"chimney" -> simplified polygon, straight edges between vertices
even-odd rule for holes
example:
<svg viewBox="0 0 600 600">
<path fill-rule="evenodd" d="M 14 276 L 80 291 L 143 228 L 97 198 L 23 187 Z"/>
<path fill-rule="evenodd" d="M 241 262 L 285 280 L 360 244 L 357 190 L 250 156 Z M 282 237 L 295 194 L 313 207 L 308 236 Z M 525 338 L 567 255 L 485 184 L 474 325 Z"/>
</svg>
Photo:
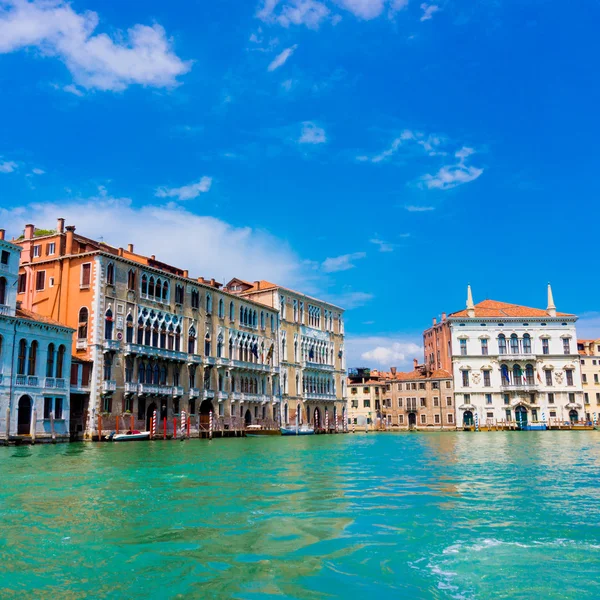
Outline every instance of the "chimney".
<svg viewBox="0 0 600 600">
<path fill-rule="evenodd" d="M 119 257 L 123 257 L 124 253 L 124 249 L 121 247 L 119 248 L 118 249 L 118 255 Z"/>
<path fill-rule="evenodd" d="M 204 284 L 205 282 L 204 278 L 202 277 L 198 277 L 197 280 L 199 283 Z"/>
<path fill-rule="evenodd" d="M 435 326 L 437 323 L 437 319 L 434 317 L 432 320 L 432 324 Z"/>
<path fill-rule="evenodd" d="M 260 281 L 254 281 L 254 286 L 256 290 L 260 290 Z"/>
<path fill-rule="evenodd" d="M 26 224 L 25 227 L 24 238 L 27 240 L 33 239 L 34 235 L 34 225 L 32 224 Z"/>
<path fill-rule="evenodd" d="M 547 293 L 548 297 L 548 301 L 547 310 L 548 315 L 552 317 L 556 317 L 556 307 L 554 303 L 552 290 L 551 285 L 552 284 L 548 283 Z"/>
<path fill-rule="evenodd" d="M 445 312 L 443 314 L 442 312 L 441 318 L 442 322 L 446 321 L 447 316 Z"/>
<path fill-rule="evenodd" d="M 467 312 L 469 318 L 474 318 L 475 316 L 475 309 L 472 296 L 472 292 L 470 284 L 468 285 L 467 296 L 467 302 L 466 306 Z"/>
<path fill-rule="evenodd" d="M 56 230 L 57 228 L 57 233 L 62 234 L 64 231 L 65 218 L 58 218 L 57 221 L 57 225 Z"/>
<path fill-rule="evenodd" d="M 151 255 L 150 258 L 150 260 L 155 261 L 156 259 L 155 255 Z"/>
<path fill-rule="evenodd" d="M 133 253 L 134 251 L 134 245 L 130 243 L 127 247 L 127 251 L 130 253 Z"/>
<path fill-rule="evenodd" d="M 184 270 L 183 272 L 183 276 L 184 278 L 188 278 L 189 276 L 189 272 L 188 270 Z"/>
<path fill-rule="evenodd" d="M 210 282 L 210 286 L 215 287 L 216 280 L 213 278 L 211 278 Z"/>
<path fill-rule="evenodd" d="M 414 369 L 417 370 L 418 365 L 418 361 L 415 357 L 413 360 Z"/>
<path fill-rule="evenodd" d="M 390 367 L 390 371 L 393 376 L 395 376 L 397 371 L 397 368 L 395 367 Z"/>
<path fill-rule="evenodd" d="M 0 240 L 5 240 L 5 231 L 4 229 L 0 229 Z"/>
<path fill-rule="evenodd" d="M 76 227 L 71 225 L 66 227 L 66 242 L 65 252 L 68 256 L 73 253 L 73 240 Z"/>
</svg>

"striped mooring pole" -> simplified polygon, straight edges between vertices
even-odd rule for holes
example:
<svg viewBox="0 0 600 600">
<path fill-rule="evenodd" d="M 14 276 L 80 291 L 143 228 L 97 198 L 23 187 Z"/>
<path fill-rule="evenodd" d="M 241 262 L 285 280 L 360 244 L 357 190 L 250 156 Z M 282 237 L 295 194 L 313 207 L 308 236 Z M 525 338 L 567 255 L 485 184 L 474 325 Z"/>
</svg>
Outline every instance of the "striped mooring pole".
<svg viewBox="0 0 600 600">
<path fill-rule="evenodd" d="M 153 413 L 151 425 L 151 438 L 154 439 L 156 435 L 157 419 L 157 413 L 156 409 Z"/>
<path fill-rule="evenodd" d="M 475 431 L 479 431 L 479 419 L 477 411 L 475 414 L 475 420 L 474 418 L 475 426 Z"/>
<path fill-rule="evenodd" d="M 213 435 L 213 411 L 210 411 L 209 418 L 209 439 L 212 439 Z"/>
<path fill-rule="evenodd" d="M 329 433 L 329 414 L 327 410 L 325 412 L 325 429 L 326 433 Z"/>
<path fill-rule="evenodd" d="M 185 411 L 181 411 L 181 436 L 183 440 L 186 436 L 186 431 L 187 427 L 186 420 L 186 413 Z"/>
</svg>

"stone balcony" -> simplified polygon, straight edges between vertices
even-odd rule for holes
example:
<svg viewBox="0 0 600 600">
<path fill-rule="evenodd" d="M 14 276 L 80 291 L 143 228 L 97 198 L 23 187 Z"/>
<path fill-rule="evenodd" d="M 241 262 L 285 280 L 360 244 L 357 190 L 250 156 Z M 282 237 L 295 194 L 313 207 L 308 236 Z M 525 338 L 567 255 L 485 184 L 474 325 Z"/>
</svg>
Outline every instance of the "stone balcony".
<svg viewBox="0 0 600 600">
<path fill-rule="evenodd" d="M 228 399 L 228 393 L 223 391 L 219 391 L 216 395 L 219 402 L 221 402 Z"/>
<path fill-rule="evenodd" d="M 305 369 L 316 370 L 330 372 L 335 372 L 335 366 L 329 364 L 321 363 L 310 361 L 302 361 L 302 367 Z"/>
<path fill-rule="evenodd" d="M 139 388 L 140 384 L 133 382 L 125 382 L 124 387 L 125 394 L 126 393 L 138 393 Z"/>
<path fill-rule="evenodd" d="M 242 370 L 248 370 L 261 372 L 266 373 L 270 373 L 274 368 L 269 364 L 263 364 L 244 361 L 236 360 L 231 360 L 230 363 L 234 368 Z"/>
<path fill-rule="evenodd" d="M 37 376 L 21 375 L 15 375 L 15 386 L 20 387 L 39 387 L 39 379 Z"/>
<path fill-rule="evenodd" d="M 306 400 L 319 401 L 336 401 L 337 399 L 336 394 L 329 394 L 309 393 L 304 393 L 304 397 Z"/>
<path fill-rule="evenodd" d="M 55 389 L 66 390 L 67 388 L 66 379 L 62 378 L 53 378 L 47 377 L 44 379 L 44 383 L 43 387 L 47 389 Z"/>
<path fill-rule="evenodd" d="M 103 342 L 103 348 L 105 352 L 116 351 L 120 349 L 121 342 L 118 340 L 111 340 L 105 339 Z"/>
<path fill-rule="evenodd" d="M 215 396 L 215 392 L 212 390 L 203 390 L 201 393 L 201 397 L 204 399 L 213 399 Z"/>
<path fill-rule="evenodd" d="M 88 345 L 87 339 L 83 338 L 78 338 L 76 341 L 76 349 L 79 350 L 83 350 L 87 349 Z"/>
<path fill-rule="evenodd" d="M 523 382 L 519 383 L 513 383 L 503 382 L 500 386 L 500 390 L 503 392 L 519 391 L 532 393 L 538 391 L 539 386 L 534 383 Z"/>
<path fill-rule="evenodd" d="M 184 352 L 149 346 L 132 343 L 127 343 L 125 346 L 125 354 L 133 354 L 142 356 L 146 356 L 154 358 L 162 358 L 168 360 L 183 362 L 187 362 L 190 356 L 195 356 Z"/>
<path fill-rule="evenodd" d="M 112 393 L 116 391 L 116 381 L 114 380 L 106 380 L 102 382 L 102 392 L 105 393 Z"/>
<path fill-rule="evenodd" d="M 173 386 L 152 384 L 140 383 L 138 389 L 140 394 L 147 395 L 162 395 L 166 396 L 173 395 Z"/>
<path fill-rule="evenodd" d="M 175 397 L 180 397 L 184 395 L 184 390 L 183 386 L 173 386 L 172 389 L 172 395 Z"/>
<path fill-rule="evenodd" d="M 498 360 L 502 362 L 515 361 L 521 362 L 530 361 L 536 361 L 536 355 L 532 353 L 525 353 L 521 352 L 519 353 L 507 353 L 498 355 Z"/>
<path fill-rule="evenodd" d="M 0 315 L 5 316 L 14 316 L 15 312 L 11 305 L 0 305 Z"/>
</svg>

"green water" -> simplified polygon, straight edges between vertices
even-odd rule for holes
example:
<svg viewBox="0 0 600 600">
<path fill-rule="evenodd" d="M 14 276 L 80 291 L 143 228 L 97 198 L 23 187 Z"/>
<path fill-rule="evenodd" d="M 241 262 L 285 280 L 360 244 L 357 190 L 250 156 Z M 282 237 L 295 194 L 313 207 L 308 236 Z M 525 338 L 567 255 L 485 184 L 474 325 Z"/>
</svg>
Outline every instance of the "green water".
<svg viewBox="0 0 600 600">
<path fill-rule="evenodd" d="M 375 434 L 124 444 L 85 444 L 0 448 L 0 598 L 263 598 L 269 596 L 292 598 L 483 598 L 600 598 L 600 432 L 525 432 L 418 434 Z"/>
</svg>

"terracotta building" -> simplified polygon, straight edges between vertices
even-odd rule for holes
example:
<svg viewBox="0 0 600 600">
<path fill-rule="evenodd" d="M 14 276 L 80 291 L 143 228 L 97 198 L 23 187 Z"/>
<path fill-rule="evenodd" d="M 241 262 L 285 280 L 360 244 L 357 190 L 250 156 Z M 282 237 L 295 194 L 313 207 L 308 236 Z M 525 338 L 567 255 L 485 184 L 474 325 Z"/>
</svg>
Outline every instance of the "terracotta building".
<svg viewBox="0 0 600 600">
<path fill-rule="evenodd" d="M 584 399 L 584 409 L 587 421 L 597 422 L 600 414 L 600 339 L 592 340 L 584 340 L 580 339 L 577 343 L 580 359 L 582 384 Z"/>
<path fill-rule="evenodd" d="M 280 419 L 278 312 L 247 297 L 225 292 L 217 281 L 190 277 L 188 271 L 163 263 L 154 256 L 144 256 L 135 252 L 132 244 L 125 248 L 116 248 L 76 233 L 74 226 L 64 227 L 64 219 L 58 219 L 56 231 L 38 230 L 32 225 L 27 225 L 23 236 L 15 241 L 22 249 L 17 295 L 23 307 L 76 329 L 72 350 L 74 357 L 71 371 L 72 411 L 80 420 L 74 424 L 79 436 L 89 438 L 98 434 L 100 424 L 106 430 L 114 429 L 119 418 L 123 428 L 148 429 L 153 411 L 158 411 L 160 436 L 166 420 L 166 432 L 171 435 L 182 411 L 188 412 L 193 429 L 207 427 L 210 412 L 214 413 L 217 429 L 238 429 L 249 423 L 278 424 Z"/>
<path fill-rule="evenodd" d="M 234 277 L 227 285 L 225 289 L 241 298 L 254 301 L 275 311 L 279 318 L 279 328 L 277 332 L 277 343 L 281 368 L 282 419 L 285 424 L 312 424 L 318 429 L 340 430 L 346 421 L 346 371 L 344 349 L 344 334 L 343 309 L 318 299 L 267 281 L 248 282 Z"/>
<path fill-rule="evenodd" d="M 442 314 L 440 323 L 434 317 L 432 326 L 423 332 L 423 340 L 425 364 L 431 369 L 443 369 L 452 373 L 452 360 L 451 337 L 450 327 L 445 313 Z"/>
</svg>

